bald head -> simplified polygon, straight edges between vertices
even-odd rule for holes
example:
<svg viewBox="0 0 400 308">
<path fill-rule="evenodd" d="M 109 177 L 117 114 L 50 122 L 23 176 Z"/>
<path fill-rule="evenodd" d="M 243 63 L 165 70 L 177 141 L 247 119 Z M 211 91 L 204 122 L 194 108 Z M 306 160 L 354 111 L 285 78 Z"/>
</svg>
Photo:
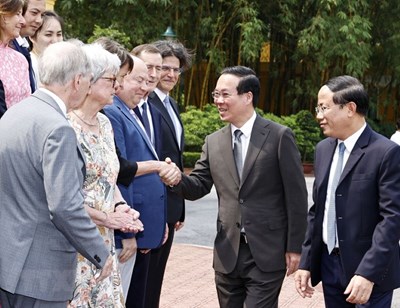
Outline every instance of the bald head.
<svg viewBox="0 0 400 308">
<path fill-rule="evenodd" d="M 128 107 L 132 109 L 136 107 L 139 103 L 142 98 L 147 94 L 148 88 L 147 84 L 148 76 L 147 67 L 143 61 L 137 57 L 132 56 L 134 62 L 134 66 L 132 70 L 129 74 L 125 76 L 123 84 L 117 91 L 117 94 Z"/>
</svg>

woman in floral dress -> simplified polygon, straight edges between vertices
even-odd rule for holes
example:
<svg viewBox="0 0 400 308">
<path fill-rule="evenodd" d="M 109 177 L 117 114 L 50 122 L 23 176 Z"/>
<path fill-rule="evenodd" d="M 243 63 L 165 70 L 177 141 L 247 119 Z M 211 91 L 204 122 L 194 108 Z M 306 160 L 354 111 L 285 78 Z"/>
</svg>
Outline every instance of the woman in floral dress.
<svg viewBox="0 0 400 308">
<path fill-rule="evenodd" d="M 118 159 L 116 154 L 111 124 L 105 115 L 98 113 L 104 106 L 111 103 L 117 84 L 115 76 L 119 70 L 120 61 L 117 56 L 105 51 L 99 44 L 92 44 L 83 47 L 92 62 L 93 70 L 93 79 L 90 91 L 81 108 L 69 112 L 70 122 L 76 132 L 78 141 L 86 158 L 86 175 L 83 189 L 85 201 L 85 206 L 89 215 L 96 224 L 105 242 L 114 258 L 113 269 L 111 276 L 101 281 L 96 279 L 99 272 L 84 256 L 78 255 L 77 273 L 73 298 L 69 305 L 70 308 L 75 307 L 124 307 L 124 301 L 117 260 L 115 254 L 114 229 L 119 229 L 123 231 L 136 232 L 142 230 L 142 226 L 138 218 L 138 212 L 134 211 L 124 202 L 116 184 L 119 167 Z"/>
</svg>

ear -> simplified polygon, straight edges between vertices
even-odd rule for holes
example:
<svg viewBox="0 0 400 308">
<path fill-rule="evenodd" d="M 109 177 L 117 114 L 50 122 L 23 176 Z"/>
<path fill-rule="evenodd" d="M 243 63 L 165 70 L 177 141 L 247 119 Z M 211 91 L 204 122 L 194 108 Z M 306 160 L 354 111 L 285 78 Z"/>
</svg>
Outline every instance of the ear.
<svg viewBox="0 0 400 308">
<path fill-rule="evenodd" d="M 251 104 L 253 104 L 253 93 L 249 91 L 249 92 L 243 94 L 244 98 L 245 96 L 246 101 L 246 105 Z"/>
<path fill-rule="evenodd" d="M 356 103 L 352 102 L 347 103 L 346 105 L 348 109 L 348 116 L 351 117 L 355 114 L 356 114 L 356 111 L 357 107 Z"/>
</svg>

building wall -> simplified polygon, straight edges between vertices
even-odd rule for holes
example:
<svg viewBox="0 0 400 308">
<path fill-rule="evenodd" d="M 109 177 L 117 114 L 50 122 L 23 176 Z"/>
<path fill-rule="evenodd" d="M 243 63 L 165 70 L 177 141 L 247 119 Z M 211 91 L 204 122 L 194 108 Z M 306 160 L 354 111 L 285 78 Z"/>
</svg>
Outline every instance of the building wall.
<svg viewBox="0 0 400 308">
<path fill-rule="evenodd" d="M 46 0 L 46 9 L 49 10 L 54 10 L 55 1 L 57 0 Z"/>
</svg>

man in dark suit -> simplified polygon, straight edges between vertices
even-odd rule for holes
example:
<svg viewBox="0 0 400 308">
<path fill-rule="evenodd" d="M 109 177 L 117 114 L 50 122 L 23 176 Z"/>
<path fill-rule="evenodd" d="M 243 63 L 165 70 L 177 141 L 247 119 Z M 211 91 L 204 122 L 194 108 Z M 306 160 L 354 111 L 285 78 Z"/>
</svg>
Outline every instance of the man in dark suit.
<svg viewBox="0 0 400 308">
<path fill-rule="evenodd" d="M 209 193 L 214 183 L 218 196 L 217 233 L 214 248 L 214 259 L 215 279 L 220 307 L 230 308 L 255 307 L 278 307 L 278 298 L 285 273 L 289 275 L 297 270 L 306 227 L 307 201 L 307 192 L 299 152 L 296 146 L 293 134 L 289 128 L 265 119 L 256 114 L 255 109 L 259 97 L 260 83 L 253 70 L 242 66 L 236 66 L 223 69 L 213 93 L 214 102 L 223 121 L 229 122 L 229 125 L 206 137 L 201 156 L 189 176 L 182 175 L 182 182 L 173 189 L 188 199 L 195 200 Z"/>
<path fill-rule="evenodd" d="M 372 130 L 366 123 L 365 117 L 369 106 L 368 96 L 362 84 L 355 78 L 348 76 L 341 76 L 330 79 L 318 92 L 317 118 L 324 133 L 328 137 L 317 145 L 314 165 L 315 177 L 313 198 L 314 204 L 309 212 L 308 219 L 309 223 L 303 248 L 300 265 L 295 277 L 295 287 L 302 297 L 311 297 L 314 289 L 309 286 L 310 277 L 313 286 L 322 281 L 326 307 L 390 307 L 394 288 L 400 287 L 400 261 L 399 257 L 400 219 L 400 147 Z"/>
<path fill-rule="evenodd" d="M 43 22 L 42 16 L 45 11 L 46 7 L 46 0 L 26 0 L 23 10 L 23 14 L 25 21 L 25 25 L 21 28 L 20 32 L 20 36 L 12 41 L 12 47 L 19 52 L 24 55 L 28 62 L 29 66 L 29 72 L 30 84 L 32 93 L 36 90 L 37 86 L 37 80 L 40 76 L 35 76 L 32 65 L 28 42 L 26 38 L 34 35 Z"/>
<path fill-rule="evenodd" d="M 191 55 L 184 46 L 180 43 L 172 41 L 157 41 L 154 44 L 158 49 L 162 57 L 162 66 L 159 67 L 161 74 L 157 87 L 154 91 L 149 94 L 148 101 L 152 107 L 158 109 L 162 116 L 161 126 L 162 134 L 160 159 L 165 160 L 168 156 L 183 172 L 184 131 L 177 104 L 175 100 L 168 95 L 179 81 L 179 77 L 182 71 L 189 68 L 191 63 Z M 174 237 L 175 232 L 181 229 L 184 225 L 185 211 L 185 206 L 184 199 L 180 196 L 167 189 L 167 220 L 169 232 L 167 242 L 159 248 L 151 250 L 151 255 L 149 275 L 149 283 L 146 295 L 146 303 L 148 308 L 158 308 L 163 280 L 164 274 Z"/>
</svg>

